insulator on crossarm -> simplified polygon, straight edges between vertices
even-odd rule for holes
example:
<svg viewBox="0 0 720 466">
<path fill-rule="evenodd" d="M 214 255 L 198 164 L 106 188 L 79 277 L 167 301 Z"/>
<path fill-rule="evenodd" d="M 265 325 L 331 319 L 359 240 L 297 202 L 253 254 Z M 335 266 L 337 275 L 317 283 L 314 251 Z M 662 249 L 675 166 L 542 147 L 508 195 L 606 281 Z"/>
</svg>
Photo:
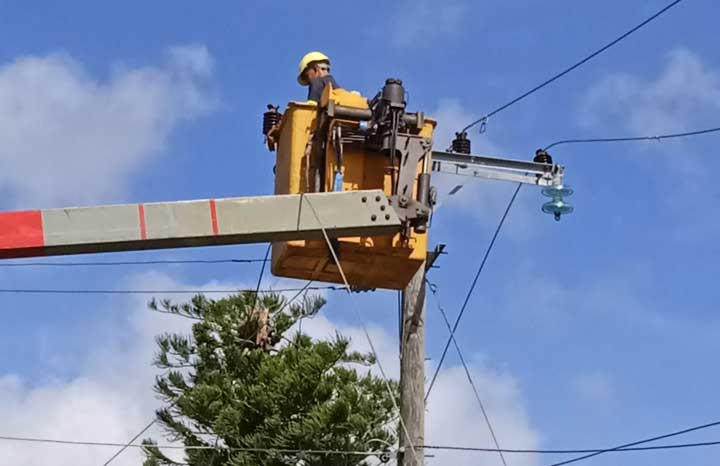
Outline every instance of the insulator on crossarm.
<svg viewBox="0 0 720 466">
<path fill-rule="evenodd" d="M 263 127 L 262 129 L 263 135 L 267 135 L 273 127 L 278 125 L 283 115 L 279 111 L 279 107 L 269 104 L 267 105 L 268 111 L 263 113 Z"/>
<path fill-rule="evenodd" d="M 541 192 L 545 196 L 551 198 L 551 201 L 545 203 L 542 207 L 543 212 L 553 215 L 555 220 L 559 221 L 562 215 L 564 215 L 572 213 L 574 209 L 570 204 L 566 202 L 564 198 L 573 195 L 573 189 L 563 185 L 554 185 L 543 188 Z"/>
<path fill-rule="evenodd" d="M 462 131 L 464 132 L 456 133 L 456 138 L 452 142 L 452 151 L 456 153 L 467 154 L 471 154 L 471 142 L 467 136 L 467 132 Z"/>
<path fill-rule="evenodd" d="M 535 154 L 533 161 L 537 163 L 548 164 L 552 164 L 553 160 L 551 156 L 548 152 L 543 149 L 538 149 Z"/>
</svg>

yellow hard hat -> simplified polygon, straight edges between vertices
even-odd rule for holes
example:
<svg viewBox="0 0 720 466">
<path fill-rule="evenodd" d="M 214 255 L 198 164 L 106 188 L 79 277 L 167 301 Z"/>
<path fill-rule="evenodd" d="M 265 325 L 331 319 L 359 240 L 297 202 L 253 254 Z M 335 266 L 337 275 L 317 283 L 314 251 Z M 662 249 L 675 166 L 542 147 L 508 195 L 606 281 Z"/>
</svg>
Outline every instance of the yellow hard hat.
<svg viewBox="0 0 720 466">
<path fill-rule="evenodd" d="M 328 56 L 318 51 L 312 51 L 303 56 L 299 64 L 298 76 L 297 80 L 301 85 L 306 86 L 309 84 L 303 77 L 304 72 L 310 63 L 320 61 L 324 61 L 330 64 L 330 60 Z"/>
</svg>

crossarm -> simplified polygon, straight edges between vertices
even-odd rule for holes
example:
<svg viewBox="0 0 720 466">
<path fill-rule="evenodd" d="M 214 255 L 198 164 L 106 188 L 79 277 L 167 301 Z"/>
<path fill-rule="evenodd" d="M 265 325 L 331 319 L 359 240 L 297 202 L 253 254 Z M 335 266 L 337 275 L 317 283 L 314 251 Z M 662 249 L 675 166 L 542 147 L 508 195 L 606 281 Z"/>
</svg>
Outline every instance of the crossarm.
<svg viewBox="0 0 720 466">
<path fill-rule="evenodd" d="M 432 155 L 433 164 L 431 171 L 496 180 L 545 186 L 561 185 L 563 181 L 563 167 L 559 165 L 498 158 L 479 155 L 434 151 Z"/>
</svg>

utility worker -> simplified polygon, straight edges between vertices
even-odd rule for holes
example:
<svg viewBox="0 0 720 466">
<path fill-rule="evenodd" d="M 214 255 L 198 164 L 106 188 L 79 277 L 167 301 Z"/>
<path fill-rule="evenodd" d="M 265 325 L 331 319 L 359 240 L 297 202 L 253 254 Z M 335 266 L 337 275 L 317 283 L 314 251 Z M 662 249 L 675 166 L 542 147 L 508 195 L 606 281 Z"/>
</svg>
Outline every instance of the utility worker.
<svg viewBox="0 0 720 466">
<path fill-rule="evenodd" d="M 329 57 L 322 53 L 317 51 L 312 51 L 303 56 L 299 64 L 298 81 L 302 86 L 308 86 L 308 100 L 319 103 L 325 86 L 329 83 L 336 89 L 341 88 L 330 74 L 330 61 Z"/>
</svg>

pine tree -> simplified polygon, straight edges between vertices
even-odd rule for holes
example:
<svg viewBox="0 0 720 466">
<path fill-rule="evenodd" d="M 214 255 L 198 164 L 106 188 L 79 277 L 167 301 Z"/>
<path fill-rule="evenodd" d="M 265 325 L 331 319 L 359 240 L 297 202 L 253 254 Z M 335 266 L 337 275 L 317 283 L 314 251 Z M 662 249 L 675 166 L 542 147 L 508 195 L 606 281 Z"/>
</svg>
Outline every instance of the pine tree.
<svg viewBox="0 0 720 466">
<path fill-rule="evenodd" d="M 301 319 L 315 315 L 326 302 L 320 297 L 305 299 L 299 304 L 288 304 L 284 298 L 276 295 L 257 296 L 250 291 L 218 300 L 212 300 L 198 294 L 189 303 L 175 304 L 169 301 L 151 302 L 150 309 L 196 319 L 190 335 L 166 334 L 157 337 L 158 351 L 154 364 L 164 371 L 156 380 L 155 389 L 166 405 L 155 413 L 169 440 L 182 442 L 186 447 L 205 447 L 205 449 L 185 449 L 186 463 L 192 466 L 258 466 L 304 465 L 309 466 L 366 465 L 370 459 L 359 455 L 307 453 L 307 450 L 375 451 L 395 443 L 395 434 L 386 427 L 395 414 L 393 397 L 397 397 L 397 383 L 391 382 L 392 398 L 385 382 L 370 374 L 366 367 L 374 363 L 372 355 L 349 351 L 349 340 L 338 334 L 327 341 L 317 341 L 290 328 Z M 146 466 L 173 466 L 177 464 L 162 453 L 153 440 L 145 440 Z M 277 450 L 305 450 L 300 453 Z M 260 449 L 253 452 L 233 449 Z"/>
</svg>

